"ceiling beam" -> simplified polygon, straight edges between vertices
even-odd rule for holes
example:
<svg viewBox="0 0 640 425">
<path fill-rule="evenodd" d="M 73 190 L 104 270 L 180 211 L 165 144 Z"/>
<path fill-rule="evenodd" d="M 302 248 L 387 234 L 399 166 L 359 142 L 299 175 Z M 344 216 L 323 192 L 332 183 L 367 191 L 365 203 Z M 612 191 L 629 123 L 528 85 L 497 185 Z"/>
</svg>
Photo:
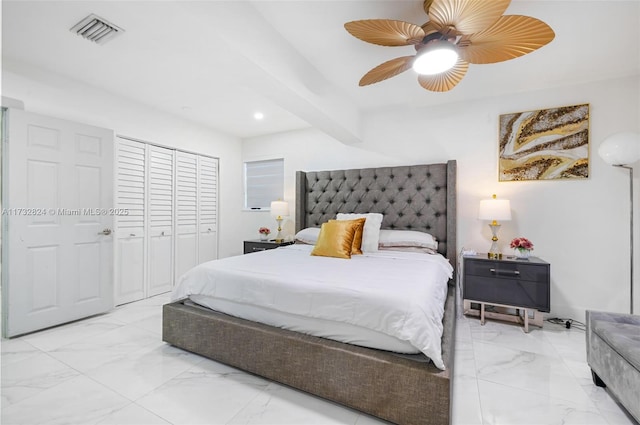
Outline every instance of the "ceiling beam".
<svg viewBox="0 0 640 425">
<path fill-rule="evenodd" d="M 261 95 L 339 141 L 346 144 L 354 144 L 361 143 L 361 121 L 359 109 L 334 86 L 264 18 L 254 6 L 248 2 L 184 2 L 186 6 L 210 29 L 214 30 L 219 39 L 211 41 L 225 43 L 226 61 L 232 69 L 228 70 L 239 85 L 244 86 Z"/>
</svg>

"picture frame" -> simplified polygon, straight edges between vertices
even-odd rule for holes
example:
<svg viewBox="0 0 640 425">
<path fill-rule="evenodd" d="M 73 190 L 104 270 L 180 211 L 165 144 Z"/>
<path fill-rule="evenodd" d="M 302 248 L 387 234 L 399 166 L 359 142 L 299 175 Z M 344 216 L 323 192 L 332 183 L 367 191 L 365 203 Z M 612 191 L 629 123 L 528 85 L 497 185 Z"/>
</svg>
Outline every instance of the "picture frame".
<svg viewBox="0 0 640 425">
<path fill-rule="evenodd" d="M 499 116 L 499 181 L 555 180 L 578 179 L 587 179 L 589 175 L 589 124 L 590 104 L 580 104 L 546 109 L 504 114 Z"/>
</svg>

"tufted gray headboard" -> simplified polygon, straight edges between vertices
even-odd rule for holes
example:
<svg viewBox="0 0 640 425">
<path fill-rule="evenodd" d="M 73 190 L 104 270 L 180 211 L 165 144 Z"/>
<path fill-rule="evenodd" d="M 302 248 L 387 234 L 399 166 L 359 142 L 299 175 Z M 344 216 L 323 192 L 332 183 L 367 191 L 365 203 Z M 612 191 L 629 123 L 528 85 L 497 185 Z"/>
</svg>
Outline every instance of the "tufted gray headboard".
<svg viewBox="0 0 640 425">
<path fill-rule="evenodd" d="M 323 223 L 334 218 L 338 212 L 349 213 L 367 213 L 371 212 L 384 214 L 382 229 L 415 230 L 427 232 L 436 237 L 439 243 L 438 251 L 450 260 L 455 268 L 456 261 L 456 160 L 451 160 L 446 163 L 436 164 L 342 170 L 308 172 L 298 171 L 296 175 L 296 232 L 305 227 L 318 227 Z"/>
</svg>

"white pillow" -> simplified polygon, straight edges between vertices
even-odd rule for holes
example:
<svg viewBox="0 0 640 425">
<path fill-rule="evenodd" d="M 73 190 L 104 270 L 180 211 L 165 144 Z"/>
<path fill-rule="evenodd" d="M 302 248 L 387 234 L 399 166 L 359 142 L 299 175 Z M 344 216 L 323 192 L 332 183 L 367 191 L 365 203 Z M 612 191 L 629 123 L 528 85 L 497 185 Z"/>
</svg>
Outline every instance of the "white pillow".
<svg viewBox="0 0 640 425">
<path fill-rule="evenodd" d="M 407 252 L 411 252 L 429 254 L 438 254 L 437 251 L 430 248 L 418 247 L 396 246 L 391 246 L 387 247 L 383 246 L 379 246 L 379 251 L 384 251 Z"/>
<path fill-rule="evenodd" d="M 379 245 L 382 247 L 413 247 L 428 248 L 432 250 L 437 251 L 438 244 L 435 238 L 431 235 L 425 232 L 406 230 L 389 230 L 385 229 L 380 231 L 379 240 Z"/>
<path fill-rule="evenodd" d="M 320 228 L 306 228 L 301 230 L 296 234 L 295 238 L 296 242 L 300 242 L 306 244 L 315 245 L 319 236 L 320 232 Z"/>
<path fill-rule="evenodd" d="M 383 218 L 383 214 L 377 213 L 356 214 L 356 213 L 347 214 L 343 213 L 337 213 L 337 220 L 351 220 L 361 218 L 365 218 L 366 220 L 364 225 L 361 249 L 364 252 L 374 252 L 378 251 L 378 243 L 381 225 Z"/>
</svg>

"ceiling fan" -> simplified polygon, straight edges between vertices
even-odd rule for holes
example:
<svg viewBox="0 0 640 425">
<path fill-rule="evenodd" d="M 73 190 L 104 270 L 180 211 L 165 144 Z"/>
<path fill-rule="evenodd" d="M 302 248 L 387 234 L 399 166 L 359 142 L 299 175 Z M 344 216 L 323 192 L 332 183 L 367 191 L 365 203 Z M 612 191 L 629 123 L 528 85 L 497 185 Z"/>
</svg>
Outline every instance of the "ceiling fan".
<svg viewBox="0 0 640 425">
<path fill-rule="evenodd" d="M 364 86 L 382 81 L 412 68 L 419 74 L 418 81 L 423 88 L 437 93 L 452 90 L 464 77 L 470 64 L 489 64 L 513 59 L 532 52 L 552 41 L 556 34 L 547 24 L 535 18 L 521 15 L 503 15 L 512 0 L 424 0 L 423 7 L 430 20 L 421 26 L 399 20 L 378 19 L 353 21 L 345 24 L 345 29 L 355 37 L 367 42 L 384 46 L 415 46 L 416 55 L 399 57 L 386 62 L 370 70 L 360 80 L 359 85 Z"/>
</svg>

